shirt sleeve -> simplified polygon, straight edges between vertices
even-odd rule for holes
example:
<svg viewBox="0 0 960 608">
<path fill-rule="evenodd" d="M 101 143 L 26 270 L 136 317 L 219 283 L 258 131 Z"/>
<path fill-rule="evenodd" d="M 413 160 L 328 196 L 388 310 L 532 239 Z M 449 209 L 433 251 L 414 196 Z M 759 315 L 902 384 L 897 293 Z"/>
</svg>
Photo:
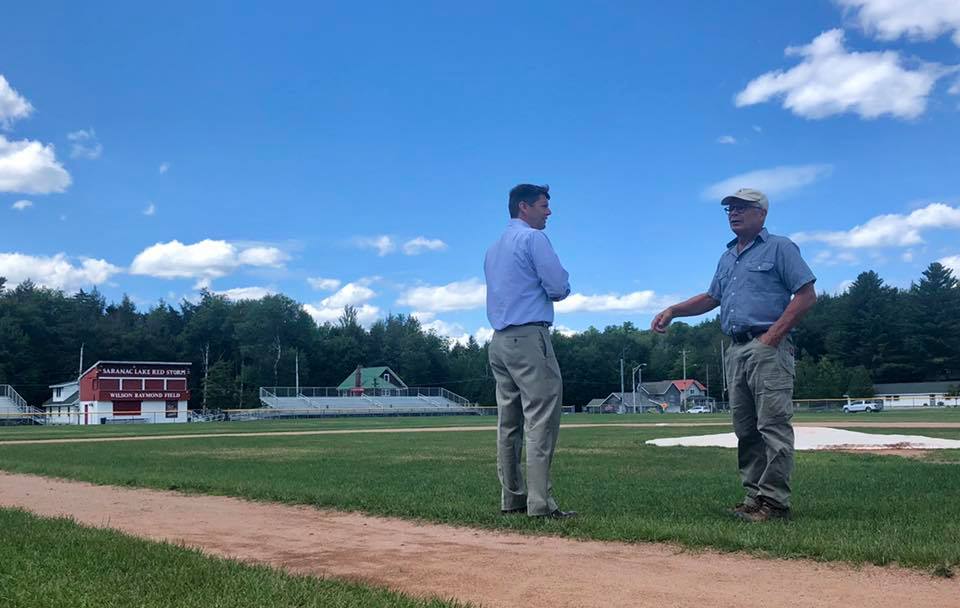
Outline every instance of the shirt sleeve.
<svg viewBox="0 0 960 608">
<path fill-rule="evenodd" d="M 722 302 L 722 290 L 721 279 L 722 260 L 718 262 L 715 274 L 708 289 L 707 294 L 717 302 Z"/>
<path fill-rule="evenodd" d="M 793 294 L 805 285 L 816 280 L 816 278 L 802 257 L 798 246 L 790 240 L 785 240 L 778 249 L 777 263 L 780 276 L 785 287 Z"/>
<path fill-rule="evenodd" d="M 541 284 L 549 299 L 553 301 L 559 301 L 567 297 L 570 293 L 569 276 L 568 272 L 564 269 L 547 236 L 540 231 L 533 231 L 529 240 L 529 249 L 533 265 Z"/>
</svg>

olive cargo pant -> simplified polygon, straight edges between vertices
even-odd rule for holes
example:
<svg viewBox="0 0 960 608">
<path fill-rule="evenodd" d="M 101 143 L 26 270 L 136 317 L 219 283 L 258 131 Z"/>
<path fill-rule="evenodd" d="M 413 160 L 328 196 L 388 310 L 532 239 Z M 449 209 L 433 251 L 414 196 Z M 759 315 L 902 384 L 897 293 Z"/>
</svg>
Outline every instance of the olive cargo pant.
<svg viewBox="0 0 960 608">
<path fill-rule="evenodd" d="M 497 458 L 498 473 L 502 488 L 501 509 L 508 510 L 526 508 L 528 515 L 545 515 L 557 510 L 558 506 L 552 495 L 550 469 L 559 431 L 562 396 L 562 378 L 552 345 L 548 328 L 537 326 L 512 326 L 494 333 L 489 348 L 489 360 L 497 385 L 496 395 L 498 407 Z M 527 478 L 525 485 L 520 463 L 521 454 L 525 442 Z"/>
<path fill-rule="evenodd" d="M 754 339 L 744 344 L 732 343 L 726 353 L 726 372 L 735 433 L 738 439 L 738 465 L 748 504 L 755 504 L 761 497 L 782 507 L 790 507 L 790 480 L 794 465 L 794 432 L 791 422 L 793 411 L 792 399 L 795 374 L 794 346 L 791 338 L 785 337 L 776 349 Z"/>
</svg>

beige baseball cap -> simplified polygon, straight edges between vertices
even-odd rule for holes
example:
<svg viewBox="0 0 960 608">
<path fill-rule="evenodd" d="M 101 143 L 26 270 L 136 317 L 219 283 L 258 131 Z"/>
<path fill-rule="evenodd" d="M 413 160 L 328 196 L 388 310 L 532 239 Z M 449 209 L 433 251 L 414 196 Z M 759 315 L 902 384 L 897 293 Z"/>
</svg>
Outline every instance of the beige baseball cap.
<svg viewBox="0 0 960 608">
<path fill-rule="evenodd" d="M 768 210 L 769 204 L 768 200 L 765 194 L 757 190 L 748 188 L 741 188 L 733 194 L 726 197 L 721 201 L 721 205 L 725 206 L 740 202 L 754 203 L 764 210 Z"/>
</svg>

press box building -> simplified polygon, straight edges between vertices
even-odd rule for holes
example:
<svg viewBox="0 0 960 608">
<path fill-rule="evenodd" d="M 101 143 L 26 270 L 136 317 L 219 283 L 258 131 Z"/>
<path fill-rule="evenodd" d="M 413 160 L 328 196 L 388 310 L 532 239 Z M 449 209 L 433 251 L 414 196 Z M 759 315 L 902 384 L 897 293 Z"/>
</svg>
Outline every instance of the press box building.
<svg viewBox="0 0 960 608">
<path fill-rule="evenodd" d="M 191 363 L 171 362 L 99 361 L 80 375 L 78 381 L 51 385 L 52 398 L 43 404 L 49 424 L 78 424 L 83 425 L 131 422 L 172 423 L 189 421 L 188 401 L 191 396 L 187 385 Z"/>
</svg>

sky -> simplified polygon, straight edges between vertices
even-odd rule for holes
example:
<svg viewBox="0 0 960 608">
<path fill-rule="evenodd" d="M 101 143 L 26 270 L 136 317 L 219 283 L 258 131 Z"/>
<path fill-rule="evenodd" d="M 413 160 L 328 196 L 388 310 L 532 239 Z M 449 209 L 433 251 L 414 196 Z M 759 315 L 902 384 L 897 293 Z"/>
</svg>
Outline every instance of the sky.
<svg viewBox="0 0 960 608">
<path fill-rule="evenodd" d="M 414 314 L 432 331 L 459 340 L 489 338 L 482 264 L 484 252 L 508 224 L 507 193 L 517 183 L 550 184 L 552 214 L 545 229 L 571 278 L 572 295 L 557 305 L 556 327 L 566 333 L 630 321 L 643 328 L 662 307 L 706 290 L 731 233 L 719 200 L 740 187 L 760 188 L 769 196 L 768 230 L 794 239 L 814 272 L 820 293 L 841 293 L 860 272 L 873 269 L 891 285 L 908 288 L 934 260 L 960 271 L 960 3 L 955 0 L 811 0 L 807 2 L 662 2 L 306 3 L 168 2 L 164 4 L 40 2 L 5 5 L 0 23 L 0 273 L 11 287 L 27 279 L 69 293 L 96 287 L 112 302 L 127 295 L 141 308 L 196 299 L 203 288 L 236 300 L 280 292 L 302 303 L 317 322 L 336 321 L 344 305 L 354 305 L 366 326 L 390 313 Z"/>
</svg>

